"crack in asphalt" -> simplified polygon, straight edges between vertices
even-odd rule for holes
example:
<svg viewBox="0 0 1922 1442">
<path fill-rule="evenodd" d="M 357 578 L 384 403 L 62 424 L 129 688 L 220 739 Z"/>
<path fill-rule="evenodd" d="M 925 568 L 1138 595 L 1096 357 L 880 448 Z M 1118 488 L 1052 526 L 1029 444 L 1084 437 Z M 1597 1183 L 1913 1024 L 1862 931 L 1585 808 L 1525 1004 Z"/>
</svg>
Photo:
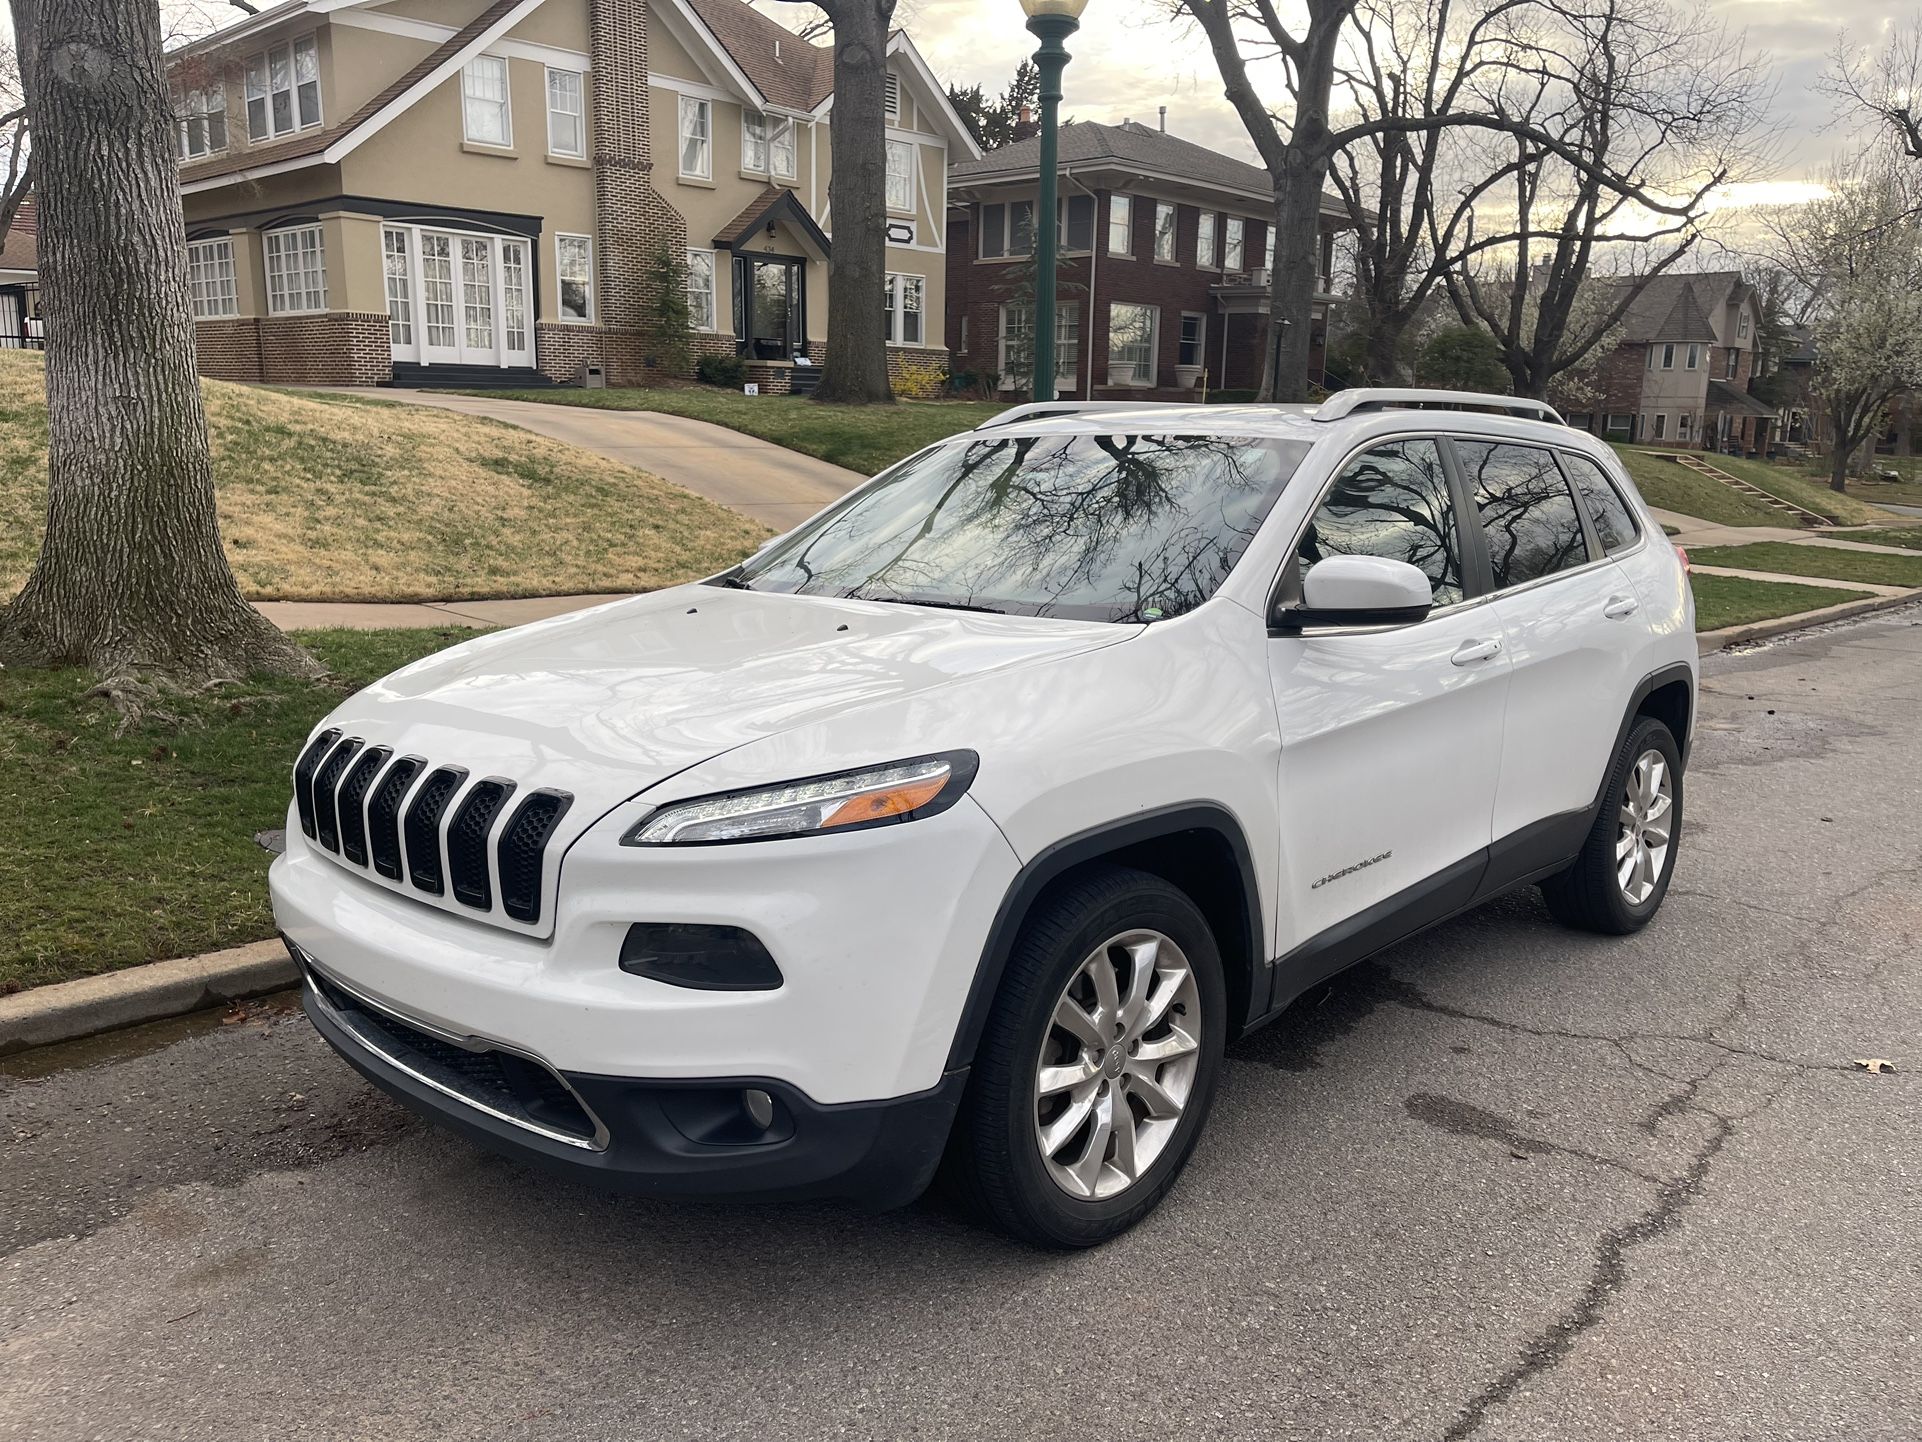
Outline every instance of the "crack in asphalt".
<svg viewBox="0 0 1922 1442">
<path fill-rule="evenodd" d="M 1620 1171 L 1657 1186 L 1662 1185 L 1663 1178 L 1615 1158 L 1559 1143 L 1522 1132 L 1500 1115 L 1454 1098 L 1424 1092 L 1408 1097 L 1404 1105 L 1409 1117 L 1451 1134 L 1498 1142 L 1519 1155 L 1557 1155 Z"/>
</svg>

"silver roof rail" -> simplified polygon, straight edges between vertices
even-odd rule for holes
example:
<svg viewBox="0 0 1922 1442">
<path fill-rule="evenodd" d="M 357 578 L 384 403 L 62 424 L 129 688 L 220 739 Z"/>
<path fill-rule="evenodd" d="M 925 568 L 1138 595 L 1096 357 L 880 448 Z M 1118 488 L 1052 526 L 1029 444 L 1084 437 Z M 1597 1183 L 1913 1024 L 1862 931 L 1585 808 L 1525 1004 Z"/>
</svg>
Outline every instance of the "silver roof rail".
<svg viewBox="0 0 1922 1442">
<path fill-rule="evenodd" d="M 1421 408 L 1495 412 L 1557 425 L 1566 425 L 1560 413 L 1544 402 L 1532 399 L 1473 392 L 1433 389 L 1364 387 L 1342 390 L 1332 395 L 1315 410 L 1314 419 L 1325 421 L 1337 420 L 1358 412 L 1397 408 Z"/>
<path fill-rule="evenodd" d="M 987 429 L 1020 421 L 1107 411 L 1124 411 L 1188 405 L 1193 403 L 1156 401 L 1084 401 L 1069 399 L 1018 404 L 981 423 L 976 429 Z"/>
</svg>

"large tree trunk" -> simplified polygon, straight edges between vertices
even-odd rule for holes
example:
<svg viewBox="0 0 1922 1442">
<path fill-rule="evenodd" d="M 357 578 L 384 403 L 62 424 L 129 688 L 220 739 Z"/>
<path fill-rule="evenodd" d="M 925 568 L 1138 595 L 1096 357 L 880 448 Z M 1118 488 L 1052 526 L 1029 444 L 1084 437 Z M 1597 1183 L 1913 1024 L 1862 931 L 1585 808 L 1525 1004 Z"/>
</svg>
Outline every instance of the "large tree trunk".
<svg viewBox="0 0 1922 1442">
<path fill-rule="evenodd" d="M 1280 333 L 1270 332 L 1261 398 L 1284 402 L 1300 402 L 1308 399 L 1314 297 L 1318 278 L 1320 197 L 1325 168 L 1304 162 L 1288 166 L 1276 179 L 1274 220 L 1276 239 L 1270 302 L 1271 323 Z"/>
<path fill-rule="evenodd" d="M 831 129 L 832 191 L 832 255 L 829 279 L 827 357 L 816 400 L 843 403 L 889 403 L 893 401 L 884 343 L 885 311 L 886 180 L 885 105 L 886 47 L 893 0 L 836 0 L 830 12 L 834 23 L 834 98 Z"/>
<path fill-rule="evenodd" d="M 1829 485 L 1831 490 L 1838 493 L 1846 493 L 1846 481 L 1851 452 L 1838 444 L 1833 450 L 1831 460 L 1831 471 Z"/>
<path fill-rule="evenodd" d="M 221 548 L 185 274 L 184 230 L 171 137 L 172 126 L 155 0 L 12 0 L 34 137 L 49 421 L 49 495 L 44 543 L 25 588 L 0 617 L 0 658 L 10 663 L 83 665 L 115 678 L 150 676 L 187 685 L 261 670 L 317 675 L 319 667 L 243 600 Z"/>
</svg>

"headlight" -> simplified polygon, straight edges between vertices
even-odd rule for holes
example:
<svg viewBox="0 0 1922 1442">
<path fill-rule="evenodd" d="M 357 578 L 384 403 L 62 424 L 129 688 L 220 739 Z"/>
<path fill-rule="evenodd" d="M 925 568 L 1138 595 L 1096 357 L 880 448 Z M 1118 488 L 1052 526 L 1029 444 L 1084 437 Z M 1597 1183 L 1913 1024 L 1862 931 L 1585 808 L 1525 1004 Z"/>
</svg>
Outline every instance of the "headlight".
<svg viewBox="0 0 1922 1442">
<path fill-rule="evenodd" d="M 978 756 L 969 750 L 937 754 L 856 771 L 668 804 L 638 823 L 622 838 L 625 845 L 654 846 L 739 842 L 895 824 L 935 815 L 953 805 L 966 791 L 978 767 Z"/>
</svg>

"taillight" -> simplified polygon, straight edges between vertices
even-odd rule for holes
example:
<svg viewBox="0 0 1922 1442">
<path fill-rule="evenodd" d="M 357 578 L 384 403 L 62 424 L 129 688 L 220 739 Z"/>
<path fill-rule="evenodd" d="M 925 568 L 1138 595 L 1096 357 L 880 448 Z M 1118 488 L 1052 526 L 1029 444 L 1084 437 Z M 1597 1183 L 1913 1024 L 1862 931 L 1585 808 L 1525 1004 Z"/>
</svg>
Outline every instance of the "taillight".
<svg viewBox="0 0 1922 1442">
<path fill-rule="evenodd" d="M 1680 561 L 1685 575 L 1692 573 L 1690 560 L 1686 548 L 1679 544 L 1674 544 L 1674 549 Z"/>
</svg>

